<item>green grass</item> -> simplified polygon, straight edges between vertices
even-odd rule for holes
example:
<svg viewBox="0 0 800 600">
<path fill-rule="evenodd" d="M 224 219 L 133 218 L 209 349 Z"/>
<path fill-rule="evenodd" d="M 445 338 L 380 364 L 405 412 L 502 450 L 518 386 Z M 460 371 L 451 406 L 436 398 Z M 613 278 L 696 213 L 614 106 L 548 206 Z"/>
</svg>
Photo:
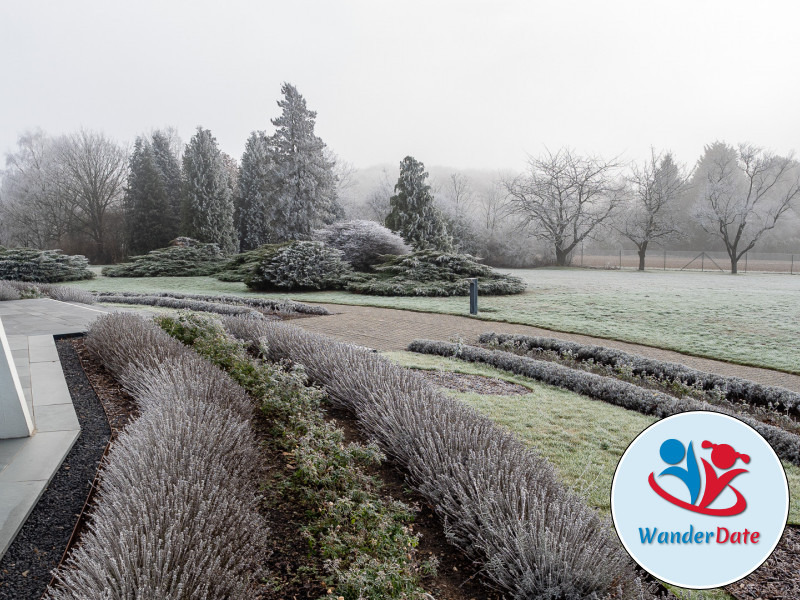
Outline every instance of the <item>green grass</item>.
<svg viewBox="0 0 800 600">
<path fill-rule="evenodd" d="M 800 278 L 782 274 L 751 273 L 734 276 L 728 274 L 667 271 L 643 272 L 564 269 L 508 270 L 528 282 L 528 291 L 520 296 L 480 297 L 481 319 L 512 322 L 644 344 L 727 361 L 782 370 L 800 374 L 800 314 L 796 300 L 800 291 Z M 252 295 L 242 283 L 223 283 L 211 277 L 100 278 L 71 284 L 95 291 L 178 291 L 192 293 L 226 293 Z M 308 292 L 268 295 L 303 301 L 364 305 L 463 315 L 468 313 L 467 298 L 420 298 L 363 296 L 344 292 Z"/>
<path fill-rule="evenodd" d="M 645 415 L 486 366 L 449 358 L 403 352 L 391 352 L 383 354 L 404 366 L 421 369 L 453 371 L 494 377 L 520 384 L 530 389 L 532 393 L 521 396 L 500 396 L 453 392 L 449 393 L 513 432 L 540 452 L 556 467 L 565 483 L 583 498 L 590 505 L 606 515 L 610 515 L 610 488 L 617 462 L 632 440 L 657 419 Z M 783 462 L 790 488 L 790 523 L 800 524 L 800 467 Z"/>
</svg>

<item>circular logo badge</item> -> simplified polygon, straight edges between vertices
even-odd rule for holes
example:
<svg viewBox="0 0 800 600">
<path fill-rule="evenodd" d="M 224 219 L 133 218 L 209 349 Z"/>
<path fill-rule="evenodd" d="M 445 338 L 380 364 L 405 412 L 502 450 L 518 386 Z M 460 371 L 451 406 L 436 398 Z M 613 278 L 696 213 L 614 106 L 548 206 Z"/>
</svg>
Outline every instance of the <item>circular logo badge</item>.
<svg viewBox="0 0 800 600">
<path fill-rule="evenodd" d="M 789 495 L 785 472 L 776 454 L 760 434 L 739 420 L 720 413 L 698 411 L 678 414 L 657 422 L 642 432 L 629 446 L 619 461 L 612 484 L 611 506 L 614 525 L 626 550 L 641 567 L 659 579 L 679 587 L 705 589 L 727 585 L 748 575 L 766 560 L 780 540 L 788 517 Z"/>
</svg>

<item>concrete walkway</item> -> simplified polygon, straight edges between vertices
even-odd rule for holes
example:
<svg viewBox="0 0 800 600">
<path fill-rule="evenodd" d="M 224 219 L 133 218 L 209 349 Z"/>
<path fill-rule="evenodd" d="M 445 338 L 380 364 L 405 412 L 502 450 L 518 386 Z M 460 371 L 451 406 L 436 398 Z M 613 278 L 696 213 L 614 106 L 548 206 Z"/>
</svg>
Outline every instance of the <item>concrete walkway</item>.
<svg viewBox="0 0 800 600">
<path fill-rule="evenodd" d="M 454 341 L 460 338 L 469 343 L 475 343 L 479 335 L 486 332 L 513 333 L 554 338 L 609 347 L 659 360 L 680 363 L 698 370 L 728 376 L 736 376 L 769 385 L 781 386 L 800 393 L 800 376 L 760 368 L 737 365 L 725 362 L 691 356 L 672 351 L 581 335 L 556 332 L 531 326 L 480 320 L 476 318 L 371 307 L 327 304 L 323 306 L 335 314 L 291 321 L 307 330 L 329 335 L 334 338 L 385 351 L 404 350 L 412 340 L 421 338 L 435 340 Z"/>
<path fill-rule="evenodd" d="M 80 434 L 80 428 L 58 356 L 53 335 L 83 332 L 98 315 L 111 311 L 92 306 L 65 303 L 47 299 L 0 302 L 0 316 L 7 335 L 15 364 L 35 427 L 34 436 L 24 438 L 0 440 L 0 558 L 4 555 L 33 508 Z"/>
</svg>

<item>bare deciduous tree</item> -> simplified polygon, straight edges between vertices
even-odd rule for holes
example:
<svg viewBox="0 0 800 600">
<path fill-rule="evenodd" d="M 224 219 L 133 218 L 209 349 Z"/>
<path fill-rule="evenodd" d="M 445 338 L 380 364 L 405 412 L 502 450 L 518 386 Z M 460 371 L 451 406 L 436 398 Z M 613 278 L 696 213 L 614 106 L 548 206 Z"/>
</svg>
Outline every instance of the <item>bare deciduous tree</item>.
<svg viewBox="0 0 800 600">
<path fill-rule="evenodd" d="M 698 168 L 698 203 L 695 208 L 695 214 L 702 229 L 722 240 L 731 261 L 731 274 L 737 274 L 738 262 L 744 254 L 753 248 L 764 234 L 774 228 L 777 222 L 800 196 L 800 165 L 790 157 L 781 157 L 750 144 L 739 144 L 738 149 L 722 143 L 717 143 L 707 148 Z"/>
<path fill-rule="evenodd" d="M 612 215 L 622 199 L 624 186 L 614 177 L 619 164 L 615 160 L 607 161 L 599 158 L 578 156 L 567 148 L 554 153 L 548 151 L 542 158 L 529 158 L 529 173 L 505 181 L 512 211 L 521 217 L 521 226 L 530 227 L 533 236 L 547 241 L 553 245 L 557 266 L 567 265 L 571 251 L 591 235 Z"/>
<path fill-rule="evenodd" d="M 478 206 L 477 211 L 479 215 L 481 224 L 488 235 L 492 235 L 507 215 L 509 208 L 508 195 L 501 181 L 495 179 L 479 193 L 477 202 Z"/>
<path fill-rule="evenodd" d="M 387 171 L 383 169 L 372 190 L 367 196 L 366 200 L 366 204 L 371 213 L 370 217 L 382 224 L 391 210 L 390 199 L 393 193 L 394 186 Z"/>
<path fill-rule="evenodd" d="M 644 271 L 646 252 L 650 242 L 667 239 L 675 235 L 678 231 L 674 210 L 676 200 L 685 192 L 687 177 L 673 160 L 671 153 L 657 155 L 651 148 L 651 157 L 641 165 L 634 164 L 628 180 L 631 195 L 621 222 L 616 229 L 636 245 L 639 258 L 639 270 Z"/>
<path fill-rule="evenodd" d="M 76 133 L 64 136 L 56 141 L 56 157 L 60 165 L 59 192 L 62 197 L 73 203 L 75 210 L 75 219 L 91 240 L 94 246 L 93 259 L 105 262 L 111 258 L 106 249 L 108 222 L 109 213 L 121 206 L 127 172 L 127 153 L 125 149 L 101 133 L 81 130 Z"/>
</svg>

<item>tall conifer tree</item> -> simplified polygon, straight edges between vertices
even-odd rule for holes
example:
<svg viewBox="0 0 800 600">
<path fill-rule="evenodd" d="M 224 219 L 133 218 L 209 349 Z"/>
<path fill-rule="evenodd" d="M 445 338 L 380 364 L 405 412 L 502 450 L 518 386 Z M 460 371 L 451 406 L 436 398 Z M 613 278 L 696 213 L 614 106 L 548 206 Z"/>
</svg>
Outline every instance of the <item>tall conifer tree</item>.
<svg viewBox="0 0 800 600">
<path fill-rule="evenodd" d="M 262 131 L 253 131 L 248 139 L 240 166 L 237 196 L 237 221 L 242 251 L 250 250 L 270 241 L 275 215 L 271 209 L 269 189 L 270 176 L 269 163 L 269 148 L 266 134 Z"/>
<path fill-rule="evenodd" d="M 222 154 L 218 147 L 216 139 L 209 130 L 198 127 L 197 132 L 186 146 L 183 158 L 184 177 L 183 228 L 186 235 L 205 243 L 217 243 L 223 252 L 232 253 L 238 251 L 238 241 L 234 221 L 234 205 L 229 182 L 230 180 Z"/>
<path fill-rule="evenodd" d="M 428 174 L 424 169 L 423 163 L 407 155 L 400 164 L 400 175 L 394 189 L 395 193 L 390 199 L 391 210 L 384 225 L 398 234 L 410 245 L 418 250 L 429 249 L 448 251 L 452 249 L 452 239 L 448 236 L 445 220 L 442 214 L 434 204 L 434 200 L 427 182 Z"/>
<path fill-rule="evenodd" d="M 152 133 L 152 150 L 155 163 L 160 173 L 161 178 L 168 200 L 169 210 L 165 215 L 166 227 L 169 233 L 170 240 L 179 236 L 181 224 L 181 207 L 183 191 L 183 184 L 180 164 L 177 157 L 173 151 L 168 137 L 160 129 Z"/>
<path fill-rule="evenodd" d="M 137 137 L 129 163 L 129 172 L 124 200 L 125 234 L 128 251 L 133 254 L 141 254 L 157 248 L 164 247 L 174 236 L 167 216 L 171 211 L 168 195 L 161 177 L 161 173 L 156 164 L 152 147 L 146 139 Z"/>
</svg>

